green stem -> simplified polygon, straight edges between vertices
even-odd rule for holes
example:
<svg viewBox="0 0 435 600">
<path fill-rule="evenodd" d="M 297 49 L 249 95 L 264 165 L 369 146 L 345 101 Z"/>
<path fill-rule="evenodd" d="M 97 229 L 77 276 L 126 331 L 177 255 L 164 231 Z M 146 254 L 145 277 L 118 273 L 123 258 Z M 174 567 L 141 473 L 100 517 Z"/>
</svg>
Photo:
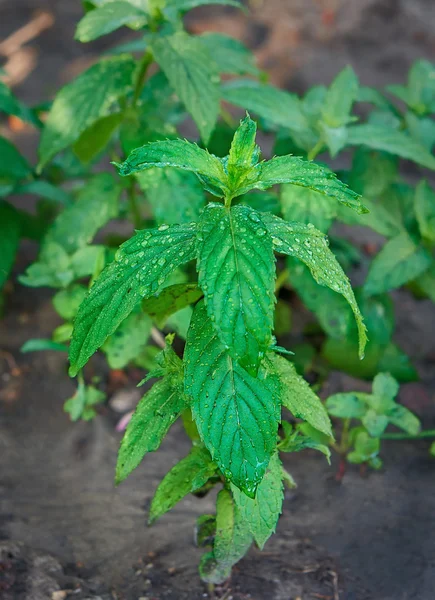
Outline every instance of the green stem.
<svg viewBox="0 0 435 600">
<path fill-rule="evenodd" d="M 275 293 L 277 294 L 282 287 L 288 282 L 289 278 L 289 271 L 288 269 L 284 269 L 278 276 L 276 280 L 275 287 Z"/>
<path fill-rule="evenodd" d="M 309 161 L 314 160 L 324 147 L 324 143 L 322 137 L 320 137 L 315 146 L 309 151 L 307 157 Z"/>
<path fill-rule="evenodd" d="M 392 440 L 415 440 L 429 438 L 435 438 L 435 430 L 426 430 L 416 435 L 397 433 L 386 433 L 381 436 L 381 439 Z"/>
<path fill-rule="evenodd" d="M 350 425 L 350 419 L 344 419 L 342 432 L 341 436 L 340 447 L 340 454 L 345 455 L 348 449 L 348 437 Z"/>
<path fill-rule="evenodd" d="M 136 194 L 135 181 L 133 177 L 130 177 L 130 184 L 127 190 L 129 206 L 135 228 L 140 229 L 142 224 L 142 218 L 137 201 Z"/>
<path fill-rule="evenodd" d="M 132 102 L 132 106 L 136 107 L 145 81 L 147 72 L 149 67 L 153 61 L 153 57 L 151 51 L 147 50 L 141 60 L 139 67 L 139 73 L 138 71 Z"/>
</svg>

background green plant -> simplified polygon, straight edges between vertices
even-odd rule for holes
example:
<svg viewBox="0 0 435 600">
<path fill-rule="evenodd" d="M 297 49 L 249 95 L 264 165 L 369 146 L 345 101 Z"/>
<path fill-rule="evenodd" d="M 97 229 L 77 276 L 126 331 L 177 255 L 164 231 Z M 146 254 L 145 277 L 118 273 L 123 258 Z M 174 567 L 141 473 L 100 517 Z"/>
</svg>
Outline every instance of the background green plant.
<svg viewBox="0 0 435 600">
<path fill-rule="evenodd" d="M 421 435 L 416 418 L 394 401 L 395 380 L 385 373 L 374 378 L 373 393 L 330 396 L 325 406 L 332 416 L 344 419 L 339 442 L 335 441 L 324 406 L 300 374 L 314 374 L 319 384 L 331 367 L 368 379 L 385 370 L 402 382 L 418 376 L 407 355 L 393 343 L 394 313 L 389 291 L 405 285 L 418 297 L 434 298 L 435 193 L 420 169 L 434 170 L 435 68 L 425 60 L 412 67 L 407 86 L 390 86 L 385 94 L 361 85 L 349 66 L 328 87 L 314 86 L 303 98 L 268 85 L 249 51 L 238 41 L 216 32 L 193 36 L 184 30 L 182 15 L 192 7 L 219 2 L 200 0 L 100 1 L 83 2 L 86 13 L 77 28 L 76 39 L 84 44 L 125 25 L 139 32 L 136 40 L 115 48 L 59 91 L 51 106 L 27 108 L 1 83 L 0 110 L 30 123 L 41 132 L 38 166 L 32 168 L 8 139 L 0 138 L 3 169 L 0 175 L 0 286 L 9 278 L 21 236 L 41 242 L 39 257 L 19 279 L 23 285 L 54 288 L 53 307 L 64 321 L 49 339 L 27 341 L 22 350 L 70 351 L 72 374 L 78 373 L 77 393 L 64 404 L 72 420 L 93 418 L 106 395 L 81 369 L 100 346 L 112 370 L 134 364 L 150 372 L 145 379 L 160 378 L 142 398 L 121 444 L 116 477 L 120 483 L 148 452 L 156 450 L 172 423 L 181 416 L 193 450 L 170 471 L 158 488 L 149 513 L 151 523 L 189 493 L 201 495 L 218 484 L 217 513 L 197 520 L 197 544 L 213 547 L 202 559 L 200 576 L 211 584 L 223 581 L 254 540 L 261 549 L 275 528 L 282 506 L 283 484 L 296 485 L 280 464 L 279 453 L 315 448 L 329 459 L 331 446 L 352 462 L 380 468 L 379 444 L 388 423 L 400 427 L 409 436 Z M 292 289 L 319 321 L 290 362 L 274 337 L 291 332 L 291 315 L 286 295 Z M 371 262 L 353 243 L 330 230 L 336 222 L 371 228 L 387 240 L 382 250 Z M 250 111 L 265 134 L 274 139 L 273 160 L 262 163 L 255 141 L 256 124 L 248 115 L 237 129 L 228 104 Z M 320 164 L 306 162 L 325 154 L 351 156 L 349 167 L 334 174 Z M 356 290 L 357 303 L 344 272 L 359 264 L 369 268 L 364 284 Z M 39 197 L 35 215 L 15 209 L 12 196 L 26 192 Z M 174 332 L 187 343 L 182 361 L 172 348 L 173 335 L 163 343 L 159 330 Z M 179 138 L 187 118 L 196 125 L 195 144 Z M 239 446 L 231 443 L 239 413 L 244 427 Z M 122 176 L 99 170 L 107 159 L 117 163 Z M 113 236 L 106 226 L 115 219 L 126 234 Z M 369 340 L 361 362 L 365 336 L 359 309 L 365 319 Z M 281 405 L 293 415 L 291 421 L 281 420 Z M 141 231 L 129 241 L 130 223 Z M 409 160 L 419 168 L 407 176 Z M 278 259 L 276 279 L 274 252 L 287 256 Z M 221 0 L 221 4 L 241 7 L 238 2 Z M 225 438 L 216 437 L 224 422 Z M 191 263 L 198 259 L 198 279 Z M 324 242 L 329 232 L 331 252 Z M 352 429 L 350 419 L 362 422 Z M 152 340 L 160 340 L 160 353 Z M 230 278 L 237 272 L 237 286 Z"/>
</svg>

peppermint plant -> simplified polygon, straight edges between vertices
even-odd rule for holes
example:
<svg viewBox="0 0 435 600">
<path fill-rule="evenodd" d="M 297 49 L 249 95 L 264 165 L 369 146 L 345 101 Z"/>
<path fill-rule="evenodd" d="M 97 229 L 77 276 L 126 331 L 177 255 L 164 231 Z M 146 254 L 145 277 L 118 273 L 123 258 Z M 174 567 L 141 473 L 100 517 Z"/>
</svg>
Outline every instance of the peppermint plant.
<svg viewBox="0 0 435 600">
<path fill-rule="evenodd" d="M 399 383 L 388 373 L 378 373 L 372 382 L 372 393 L 354 392 L 345 392 L 332 395 L 325 401 L 325 407 L 331 417 L 342 420 L 342 428 L 339 442 L 331 441 L 331 447 L 339 453 L 343 460 L 353 464 L 366 465 L 377 470 L 383 467 L 383 463 L 380 454 L 382 440 L 435 438 L 435 430 L 421 431 L 421 424 L 417 416 L 404 406 L 395 400 L 399 392 Z M 386 431 L 390 425 L 400 430 L 400 433 Z M 326 441 L 317 435 L 317 443 Z M 342 463 L 340 475 L 344 475 L 344 467 Z"/>
<path fill-rule="evenodd" d="M 289 352 L 275 344 L 273 319 L 275 301 L 276 253 L 296 258 L 309 268 L 314 280 L 344 297 L 354 313 L 360 337 L 360 354 L 362 358 L 366 341 L 365 328 L 349 281 L 329 248 L 326 236 L 312 225 L 286 221 L 270 213 L 257 210 L 248 205 L 249 193 L 284 183 L 311 189 L 360 212 L 365 210 L 358 197 L 328 169 L 293 156 L 283 156 L 262 162 L 256 140 L 256 123 L 247 115 L 235 132 L 229 154 L 221 159 L 192 143 L 181 139 L 152 142 L 134 150 L 124 162 L 116 165 L 122 176 L 134 177 L 150 169 L 171 168 L 194 173 L 206 191 L 217 199 L 207 202 L 196 221 L 141 230 L 119 247 L 113 260 L 96 279 L 77 311 L 70 347 L 70 375 L 77 375 L 92 355 L 140 305 L 146 311 L 151 306 L 167 314 L 191 303 L 194 307 L 182 360 L 172 350 L 170 338 L 158 359 L 158 367 L 145 378 L 160 378 L 141 400 L 126 431 L 119 453 L 116 476 L 118 483 L 125 479 L 147 453 L 157 449 L 172 423 L 181 415 L 192 441 L 192 452 L 170 471 L 159 486 L 151 506 L 150 521 L 154 521 L 188 493 L 206 491 L 216 484 L 222 488 L 218 495 L 216 516 L 200 520 L 198 537 L 213 546 L 203 558 L 200 569 L 203 580 L 217 584 L 228 578 L 232 567 L 246 552 L 254 540 L 261 548 L 275 528 L 281 509 L 283 493 L 282 480 L 292 480 L 283 470 L 278 453 L 312 446 L 324 451 L 303 429 L 294 430 L 295 446 L 282 442 L 279 432 L 282 406 L 330 439 L 332 435 L 329 419 L 321 402 L 285 355 Z M 178 267 L 195 261 L 198 280 L 170 286 L 170 277 Z"/>
<path fill-rule="evenodd" d="M 312 448 L 328 456 L 336 445 L 326 409 L 301 374 L 309 362 L 319 361 L 318 375 L 334 367 L 368 378 L 386 370 L 402 381 L 417 377 L 405 353 L 393 343 L 394 313 L 389 291 L 405 284 L 415 295 L 433 298 L 434 194 L 430 184 L 423 180 L 414 191 L 401 174 L 402 161 L 412 161 L 420 168 L 434 170 L 434 65 L 420 60 L 411 69 L 407 86 L 392 86 L 384 93 L 361 85 L 349 66 L 328 86 L 315 86 L 301 98 L 267 84 L 251 53 L 237 40 L 216 32 L 194 35 L 185 29 L 183 17 L 193 7 L 216 4 L 242 9 L 237 0 L 86 0 L 75 38 L 85 44 L 125 26 L 135 33 L 132 41 L 111 48 L 84 72 L 60 89 L 53 101 L 32 109 L 23 105 L 4 84 L 0 84 L 0 111 L 33 126 L 40 134 L 37 165 L 31 165 L 6 138 L 0 138 L 0 288 L 10 275 L 21 236 L 39 242 L 39 256 L 18 279 L 24 286 L 53 288 L 53 306 L 62 321 L 49 339 L 29 339 L 22 351 L 49 350 L 69 352 L 71 375 L 77 376 L 77 392 L 63 405 L 73 420 L 94 418 L 106 396 L 98 380 L 84 366 L 99 348 L 113 371 L 133 366 L 149 372 L 142 383 L 157 380 L 142 398 L 128 426 L 119 453 L 115 479 L 121 483 L 149 452 L 156 451 L 172 424 L 180 417 L 193 448 L 161 481 L 151 505 L 149 520 L 153 522 L 189 493 L 201 496 L 218 485 L 216 514 L 200 517 L 195 530 L 198 546 L 210 548 L 201 561 L 200 576 L 212 585 L 224 581 L 254 541 L 261 549 L 275 529 L 282 505 L 283 483 L 296 484 L 280 463 L 280 454 Z M 348 240 L 327 233 L 335 221 L 370 227 L 387 238 L 386 245 L 369 267 L 367 281 L 354 293 L 345 272 L 368 259 Z M 324 332 L 319 360 L 313 347 L 284 349 L 275 338 L 291 330 L 291 311 L 283 293 L 295 289 Z M 257 125 L 248 114 L 237 127 L 228 104 L 250 111 L 274 143 L 272 160 L 262 160 L 256 141 Z M 365 436 L 376 438 L 367 423 L 385 416 L 394 398 L 364 401 Z M 336 174 L 313 159 L 327 152 L 332 159 L 344 151 L 352 152 L 352 166 Z M 28 214 L 13 207 L 16 193 L 39 197 L 36 214 Z M 363 122 L 354 109 L 361 102 L 371 107 Z M 179 138 L 188 121 L 191 141 Z M 108 172 L 110 160 L 118 169 Z"/>
</svg>

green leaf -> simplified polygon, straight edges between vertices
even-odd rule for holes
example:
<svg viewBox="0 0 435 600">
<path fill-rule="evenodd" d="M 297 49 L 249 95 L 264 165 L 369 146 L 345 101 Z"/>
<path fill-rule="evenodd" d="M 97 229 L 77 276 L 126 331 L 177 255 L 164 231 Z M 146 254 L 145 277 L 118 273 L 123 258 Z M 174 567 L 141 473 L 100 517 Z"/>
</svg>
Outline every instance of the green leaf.
<svg viewBox="0 0 435 600">
<path fill-rule="evenodd" d="M 165 377 L 164 379 L 155 383 L 140 401 L 123 437 L 119 451 L 116 469 L 116 484 L 122 482 L 140 463 L 147 453 L 157 450 L 170 427 L 180 415 L 187 406 L 186 398 L 183 393 L 181 381 L 177 384 L 171 377 Z"/>
<path fill-rule="evenodd" d="M 298 425 L 294 432 L 291 425 L 283 420 L 282 425 L 285 432 L 285 437 L 278 445 L 279 450 L 288 453 L 299 452 L 306 449 L 312 449 L 320 452 L 324 454 L 329 464 L 331 453 L 327 444 L 329 443 L 330 439 L 328 436 L 320 433 L 306 422 Z"/>
<path fill-rule="evenodd" d="M 255 210 L 262 212 L 270 212 L 278 216 L 281 214 L 281 207 L 279 198 L 276 193 L 270 192 L 253 192 L 255 193 L 250 193 L 240 198 L 240 203 L 244 204 L 249 206 Z"/>
<path fill-rule="evenodd" d="M 380 442 L 379 438 L 373 438 L 365 431 L 358 432 L 355 442 L 355 451 L 348 454 L 346 459 L 350 462 L 356 464 L 360 464 L 368 461 L 376 457 L 380 449 Z"/>
<path fill-rule="evenodd" d="M 252 112 L 275 125 L 288 128 L 293 132 L 311 135 L 311 130 L 307 119 L 302 110 L 299 98 L 295 95 L 284 91 L 269 85 L 262 84 L 252 80 L 246 79 L 234 80 L 223 84 L 221 92 L 223 99 L 230 103 Z"/>
<path fill-rule="evenodd" d="M 409 74 L 408 85 L 410 106 L 418 113 L 430 113 L 435 112 L 435 66 L 427 60 L 417 60 L 410 70 Z"/>
<path fill-rule="evenodd" d="M 363 103 L 368 103 L 372 104 L 381 110 L 385 110 L 393 112 L 395 114 L 400 114 L 396 107 L 388 100 L 377 90 L 373 88 L 366 86 L 359 86 L 357 97 L 355 101 Z"/>
<path fill-rule="evenodd" d="M 12 143 L 4 137 L 0 136 L 0 154 L 1 158 L 0 165 L 0 178 L 4 179 L 8 182 L 15 183 L 15 182 L 25 178 L 31 174 L 31 168 L 27 161 Z"/>
<path fill-rule="evenodd" d="M 140 231 L 128 241 L 121 245 L 112 263 L 106 267 L 92 286 L 77 315 L 70 349 L 71 375 L 76 374 L 94 352 L 103 344 L 106 339 L 132 311 L 143 297 L 148 297 L 157 292 L 171 273 L 180 265 L 195 258 L 195 232 L 196 228 L 194 224 L 178 226 L 161 226 L 157 229 Z"/>
<path fill-rule="evenodd" d="M 132 25 L 137 29 L 146 24 L 147 20 L 146 13 L 128 2 L 122 1 L 112 1 L 86 14 L 78 24 L 75 35 L 75 39 L 83 43 L 89 42 L 114 31 L 119 28 L 125 25 Z"/>
<path fill-rule="evenodd" d="M 24 276 L 20 276 L 20 281 L 26 285 L 33 286 L 48 285 L 54 287 L 66 287 L 75 278 L 80 278 L 94 273 L 96 265 L 104 253 L 103 246 L 87 246 L 99 229 L 118 214 L 118 202 L 121 188 L 115 184 L 112 176 L 106 173 L 102 173 L 90 179 L 85 187 L 80 191 L 74 204 L 66 208 L 54 221 L 43 240 L 42 249 L 37 262 L 31 265 Z"/>
<path fill-rule="evenodd" d="M 190 284 L 182 283 L 169 286 L 163 289 L 158 296 L 152 296 L 142 301 L 142 310 L 156 320 L 159 326 L 163 326 L 169 316 L 183 309 L 188 306 L 197 302 L 203 295 L 202 290 L 195 284 Z"/>
<path fill-rule="evenodd" d="M 57 313 L 65 320 L 72 320 L 76 315 L 79 307 L 87 292 L 87 288 L 83 285 L 76 284 L 64 290 L 62 290 L 55 294 L 52 299 L 53 305 Z"/>
<path fill-rule="evenodd" d="M 402 158 L 410 160 L 430 169 L 435 169 L 435 158 L 422 146 L 405 133 L 392 128 L 373 124 L 362 124 L 348 127 L 348 135 L 347 144 L 359 146 L 362 145 L 377 150 L 384 151 Z"/>
<path fill-rule="evenodd" d="M 275 446 L 278 422 L 280 418 L 280 408 L 279 403 L 267 386 L 264 377 L 254 378 L 229 356 L 214 330 L 212 321 L 208 318 L 204 302 L 200 301 L 195 308 L 187 338 L 184 360 L 185 366 L 185 390 L 192 400 L 192 412 L 201 437 L 225 476 L 244 492 L 252 497 L 265 472 Z"/>
<path fill-rule="evenodd" d="M 125 319 L 111 336 L 106 341 L 102 348 L 106 355 L 110 369 L 122 369 L 128 365 L 143 350 L 147 343 L 150 335 L 152 325 L 151 320 L 147 315 L 140 312 L 131 314 Z"/>
<path fill-rule="evenodd" d="M 14 193 L 19 194 L 29 194 L 38 196 L 58 203 L 65 206 L 69 206 L 73 203 L 70 194 L 61 188 L 43 180 L 36 180 L 17 187 Z"/>
<path fill-rule="evenodd" d="M 40 171 L 53 156 L 78 140 L 82 133 L 102 117 L 109 115 L 118 98 L 126 94 L 132 89 L 133 74 L 136 66 L 134 60 L 129 56 L 124 55 L 108 58 L 100 61 L 91 67 L 70 83 L 61 89 L 54 101 L 44 128 L 39 149 L 40 162 L 38 168 Z"/>
<path fill-rule="evenodd" d="M 87 386 L 81 381 L 80 381 L 76 392 L 73 397 L 68 400 L 64 403 L 64 411 L 70 414 L 71 421 L 76 421 L 80 419 L 87 421 L 92 419 L 97 414 L 93 407 L 105 400 L 106 396 L 103 392 L 92 386 Z"/>
<path fill-rule="evenodd" d="M 209 182 L 212 187 L 221 190 L 217 195 L 224 196 L 227 189 L 226 182 L 227 178 L 220 160 L 195 144 L 187 141 L 178 139 L 179 140 L 169 140 L 150 143 L 138 148 L 131 153 L 126 161 L 121 164 L 117 165 L 120 176 L 126 176 L 155 167 L 163 168 L 174 167 L 195 173 L 205 183 Z"/>
<path fill-rule="evenodd" d="M 216 519 L 215 515 L 209 515 L 205 514 L 198 517 L 196 521 L 194 533 L 194 541 L 196 546 L 200 548 L 208 546 L 212 546 L 216 532 Z"/>
<path fill-rule="evenodd" d="M 384 432 L 388 424 L 389 420 L 385 415 L 381 415 L 377 414 L 375 410 L 369 409 L 366 413 L 362 418 L 362 423 L 372 437 L 380 437 Z"/>
<path fill-rule="evenodd" d="M 247 115 L 241 122 L 234 135 L 231 145 L 228 158 L 227 166 L 229 185 L 230 188 L 235 190 L 243 186 L 245 178 L 257 163 L 260 155 L 260 149 L 256 144 L 256 139 L 257 127 L 255 122 Z"/>
<path fill-rule="evenodd" d="M 206 449 L 199 447 L 193 447 L 189 454 L 172 468 L 160 483 L 153 498 L 150 509 L 149 521 L 150 525 L 176 505 L 185 496 L 198 490 L 204 486 L 210 478 L 216 474 L 217 467 L 212 461 L 209 453 Z"/>
<path fill-rule="evenodd" d="M 71 339 L 71 337 L 73 327 L 72 323 L 64 323 L 55 329 L 52 334 L 52 340 L 56 343 L 64 344 L 62 343 L 67 342 Z"/>
<path fill-rule="evenodd" d="M 166 168 L 151 168 L 136 175 L 138 182 L 152 208 L 153 214 L 157 223 L 178 224 L 187 223 L 197 220 L 205 202 L 204 192 L 200 183 L 195 175 L 189 172 Z"/>
<path fill-rule="evenodd" d="M 388 373 L 380 373 L 376 375 L 373 381 L 373 395 L 392 400 L 395 398 L 398 393 L 399 389 L 399 385 L 397 381 Z"/>
<path fill-rule="evenodd" d="M 365 226 L 370 228 L 386 237 L 393 237 L 408 229 L 412 231 L 416 229 L 414 221 L 414 192 L 412 189 L 408 190 L 408 186 L 401 184 L 393 184 L 383 190 L 379 190 L 379 194 L 380 198 L 373 200 L 365 196 L 364 202 L 370 212 L 366 215 L 359 215 L 344 209 L 340 206 L 338 212 L 338 219 L 347 224 Z M 376 178 L 376 170 L 372 173 Z M 384 174 L 386 168 L 384 163 Z M 355 177 L 359 176 L 355 173 Z"/>
<path fill-rule="evenodd" d="M 435 111 L 435 86 L 434 82 L 435 74 L 435 66 L 426 60 L 419 60 L 414 63 L 409 72 L 407 88 L 401 85 L 392 85 L 387 87 L 388 91 L 400 99 L 419 115 L 427 114 Z"/>
<path fill-rule="evenodd" d="M 243 8 L 243 5 L 237 0 L 166 0 L 165 8 L 178 11 L 176 12 L 186 12 L 192 9 L 200 6 L 211 5 L 225 5 L 234 7 L 239 8 Z"/>
<path fill-rule="evenodd" d="M 19 244 L 21 230 L 20 215 L 12 206 L 5 202 L 0 201 L 0 290 L 9 277 L 14 263 Z"/>
<path fill-rule="evenodd" d="M 174 334 L 168 334 L 165 339 L 165 345 L 163 349 L 153 356 L 153 367 L 143 380 L 136 386 L 139 387 L 151 379 L 165 376 L 169 376 L 176 383 L 177 387 L 183 376 L 183 366 L 181 360 L 172 348 L 172 344 L 175 336 Z"/>
<path fill-rule="evenodd" d="M 30 339 L 24 343 L 20 350 L 23 353 L 38 351 L 46 351 L 44 350 L 53 351 L 57 351 L 68 352 L 68 348 L 66 345 L 58 343 L 48 339 L 38 339 Z"/>
<path fill-rule="evenodd" d="M 123 121 L 125 113 L 117 112 L 101 118 L 94 123 L 87 129 L 82 134 L 73 147 L 74 152 L 83 164 L 87 164 L 100 154 L 107 146 L 113 134 Z"/>
<path fill-rule="evenodd" d="M 352 312 L 348 307 L 347 301 L 330 289 L 323 286 L 319 286 L 313 278 L 308 267 L 295 258 L 289 257 L 287 261 L 289 273 L 289 279 L 292 287 L 298 294 L 306 307 L 316 315 L 320 325 L 327 335 L 338 339 L 342 339 L 347 336 L 352 327 L 354 320 Z"/>
<path fill-rule="evenodd" d="M 291 185 L 281 185 L 281 199 L 282 211 L 284 219 L 288 221 L 294 221 L 307 224 L 310 223 L 323 232 L 327 231 L 331 225 L 337 211 L 337 203 L 330 197 L 314 191 L 308 188 Z M 344 207 L 343 212 L 354 214 L 352 211 L 348 211 Z M 364 217 L 356 217 L 360 220 Z"/>
<path fill-rule="evenodd" d="M 351 393 L 339 393 L 329 397 L 326 401 L 325 405 L 328 412 L 331 416 L 346 419 L 363 417 L 366 412 L 367 408 L 363 401 L 359 399 L 357 394 Z"/>
<path fill-rule="evenodd" d="M 390 371 L 399 381 L 416 381 L 418 378 L 417 372 L 410 362 L 409 357 L 394 344 L 390 343 L 387 346 L 376 344 L 371 345 L 372 338 L 370 337 L 366 352 L 364 361 L 358 360 L 357 355 L 358 344 L 352 340 L 344 339 L 338 339 L 328 338 L 322 348 L 322 355 L 328 362 L 333 369 L 344 371 L 355 377 L 371 379 L 380 371 Z"/>
<path fill-rule="evenodd" d="M 294 417 L 299 418 L 309 423 L 312 427 L 328 436 L 333 437 L 330 420 L 324 406 L 319 398 L 313 391 L 305 379 L 298 374 L 293 364 L 286 359 L 270 352 L 268 356 L 279 379 L 281 391 L 280 393 L 282 405 L 292 413 Z"/>
<path fill-rule="evenodd" d="M 260 165 L 257 181 L 251 186 L 260 189 L 266 189 L 276 184 L 289 183 L 296 186 L 301 186 L 330 197 L 362 214 L 368 211 L 361 203 L 359 194 L 351 190 L 347 185 L 340 181 L 332 171 L 315 163 L 306 161 L 296 157 L 287 155 L 276 157 Z"/>
<path fill-rule="evenodd" d="M 417 286 L 418 291 L 424 295 L 424 296 L 430 298 L 435 304 L 435 262 L 433 262 L 430 268 L 427 270 L 412 283 Z"/>
<path fill-rule="evenodd" d="M 353 311 L 358 328 L 359 336 L 359 351 L 362 356 L 367 339 L 364 323 L 348 278 L 335 258 L 328 248 L 326 237 L 312 226 L 286 222 L 279 218 L 272 215 L 262 214 L 262 218 L 270 233 L 276 251 L 297 258 L 307 265 L 317 283 L 325 286 L 340 294 L 346 299 Z"/>
<path fill-rule="evenodd" d="M 364 147 L 360 147 L 355 150 L 353 157 L 351 170 L 348 182 L 351 188 L 364 196 L 364 201 L 366 201 L 367 197 L 376 199 L 389 189 L 397 178 L 398 168 L 398 160 L 389 154 L 382 152 L 374 151 Z M 370 213 L 359 220 L 370 218 Z"/>
<path fill-rule="evenodd" d="M 268 469 L 263 479 L 259 485 L 254 499 L 250 498 L 235 486 L 231 484 L 231 490 L 241 518 L 245 521 L 258 547 L 262 549 L 269 538 L 275 531 L 278 520 L 282 510 L 283 495 L 282 470 L 282 466 L 277 452 L 271 458 Z"/>
<path fill-rule="evenodd" d="M 364 203 L 370 213 L 363 215 L 359 215 L 352 211 L 348 210 L 344 207 L 339 206 L 337 218 L 343 223 L 350 225 L 358 225 L 363 227 L 367 227 L 386 237 L 392 237 L 400 234 L 403 230 L 403 225 L 398 218 L 398 215 L 393 212 L 389 206 L 382 202 L 376 202 L 368 198 L 364 197 Z"/>
<path fill-rule="evenodd" d="M 34 113 L 16 98 L 4 82 L 0 81 L 0 112 L 4 112 L 8 115 L 12 115 L 16 116 L 22 120 L 30 123 L 35 126 L 40 127 L 40 122 Z"/>
<path fill-rule="evenodd" d="M 105 54 L 114 55 L 128 53 L 139 53 L 143 54 L 146 50 L 148 46 L 148 41 L 144 38 L 139 38 L 123 43 L 117 45 L 105 51 Z"/>
<path fill-rule="evenodd" d="M 239 41 L 229 36 L 214 32 L 207 32 L 200 35 L 200 40 L 207 48 L 217 65 L 220 73 L 243 75 L 247 74 L 255 76 L 259 75 L 259 70 L 255 65 L 255 58 L 251 52 Z"/>
<path fill-rule="evenodd" d="M 61 245 L 47 241 L 43 246 L 37 261 L 28 267 L 27 272 L 19 277 L 19 281 L 24 285 L 32 287 L 36 287 L 47 286 L 57 288 L 67 287 L 74 279 L 75 274 L 71 264 L 71 258 Z"/>
<path fill-rule="evenodd" d="M 275 266 L 271 239 L 258 213 L 248 207 L 239 205 L 229 210 L 221 204 L 209 203 L 203 212 L 198 228 L 198 262 L 199 284 L 204 293 L 208 313 L 223 345 L 227 347 L 230 355 L 237 360 L 252 373 L 256 373 L 260 360 L 272 342 Z"/>
<path fill-rule="evenodd" d="M 91 275 L 95 277 L 100 274 L 106 263 L 105 250 L 104 246 L 98 245 L 87 245 L 77 250 L 71 257 L 71 267 L 74 273 L 75 280 Z"/>
<path fill-rule="evenodd" d="M 332 158 L 335 158 L 340 151 L 346 146 L 347 140 L 347 126 L 334 127 L 330 127 L 321 122 L 319 126 L 324 143 L 328 148 Z"/>
<path fill-rule="evenodd" d="M 404 232 L 388 241 L 376 257 L 371 264 L 364 288 L 366 293 L 369 295 L 379 294 L 399 287 L 422 274 L 431 265 L 431 257 L 423 247 L 417 245 L 412 239 L 407 232 Z"/>
<path fill-rule="evenodd" d="M 44 243 L 56 243 L 62 246 L 68 253 L 72 253 L 91 242 L 97 232 L 111 219 L 116 217 L 118 213 L 118 203 L 120 192 L 120 187 L 116 185 L 113 176 L 107 173 L 100 173 L 89 180 L 84 188 L 80 191 L 74 204 L 61 212 L 54 222 L 45 239 Z"/>
<path fill-rule="evenodd" d="M 220 97 L 219 78 L 217 67 L 206 47 L 200 39 L 190 36 L 184 32 L 180 31 L 172 35 L 155 38 L 150 45 L 155 59 L 163 71 L 177 94 L 194 120 L 199 130 L 202 140 L 207 144 L 218 118 Z"/>
<path fill-rule="evenodd" d="M 418 435 L 421 429 L 421 424 L 418 418 L 409 410 L 405 407 L 399 404 L 395 404 L 394 408 L 390 409 L 386 414 L 390 423 L 401 429 L 410 435 L 414 436 Z"/>
<path fill-rule="evenodd" d="M 246 554 L 252 542 L 252 537 L 247 523 L 243 518 L 234 502 L 230 492 L 224 489 L 219 492 L 217 499 L 216 532 L 214 542 L 213 552 L 207 554 L 202 557 L 200 568 L 201 579 L 206 582 L 217 584 L 224 582 L 231 574 L 231 568 L 235 564 Z"/>
<path fill-rule="evenodd" d="M 351 119 L 350 115 L 352 107 L 357 97 L 359 84 L 358 79 L 351 67 L 348 66 L 340 72 L 328 89 L 326 94 L 322 110 L 322 118 L 326 125 L 333 128 L 337 128 L 348 124 Z"/>
<path fill-rule="evenodd" d="M 420 230 L 421 235 L 432 243 L 435 243 L 435 191 L 429 186 L 427 182 L 423 180 L 416 188 L 415 197 L 415 211 Z"/>
<path fill-rule="evenodd" d="M 435 121 L 430 117 L 420 117 L 409 111 L 405 114 L 405 120 L 407 128 L 412 137 L 429 152 L 432 152 L 435 142 Z"/>
</svg>

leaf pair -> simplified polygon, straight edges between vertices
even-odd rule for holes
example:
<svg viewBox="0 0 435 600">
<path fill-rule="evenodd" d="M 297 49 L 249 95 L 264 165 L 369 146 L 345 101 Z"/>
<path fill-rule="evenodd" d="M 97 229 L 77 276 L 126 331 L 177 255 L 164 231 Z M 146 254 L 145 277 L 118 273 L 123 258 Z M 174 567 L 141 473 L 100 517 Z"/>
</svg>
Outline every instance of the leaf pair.
<svg viewBox="0 0 435 600">
<path fill-rule="evenodd" d="M 277 184 L 288 183 L 310 189 L 331 197 L 361 213 L 367 212 L 359 200 L 359 195 L 351 190 L 337 178 L 333 172 L 326 168 L 290 155 L 277 157 L 265 162 L 259 162 L 259 150 L 255 143 L 256 125 L 248 115 L 241 123 L 234 136 L 229 156 L 220 159 L 195 145 L 184 140 L 163 141 L 148 144 L 133 151 L 125 162 L 118 166 L 120 174 L 125 176 L 154 167 L 174 167 L 194 172 L 203 183 L 207 191 L 230 202 L 232 198 L 242 195 L 253 189 L 265 190 Z"/>
</svg>

